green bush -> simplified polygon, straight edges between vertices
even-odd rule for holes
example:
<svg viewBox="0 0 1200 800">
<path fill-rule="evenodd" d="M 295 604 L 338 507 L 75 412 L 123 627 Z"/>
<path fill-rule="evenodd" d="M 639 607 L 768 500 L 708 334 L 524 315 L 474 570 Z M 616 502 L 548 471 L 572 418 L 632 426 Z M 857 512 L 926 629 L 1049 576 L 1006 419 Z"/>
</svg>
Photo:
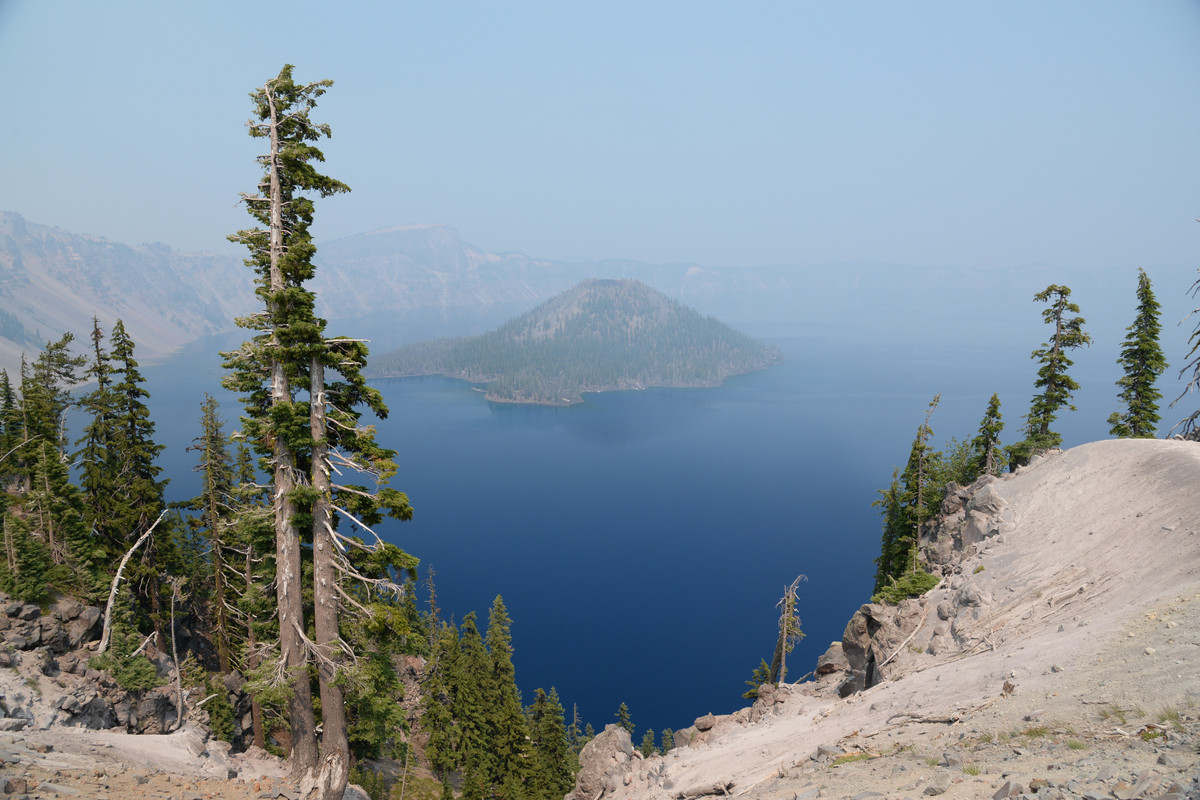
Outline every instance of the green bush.
<svg viewBox="0 0 1200 800">
<path fill-rule="evenodd" d="M 877 603 L 881 602 L 896 606 L 905 599 L 922 595 L 938 585 L 940 578 L 925 571 L 919 567 L 905 574 L 889 586 L 885 587 L 872 597 L 872 602 Z"/>
</svg>

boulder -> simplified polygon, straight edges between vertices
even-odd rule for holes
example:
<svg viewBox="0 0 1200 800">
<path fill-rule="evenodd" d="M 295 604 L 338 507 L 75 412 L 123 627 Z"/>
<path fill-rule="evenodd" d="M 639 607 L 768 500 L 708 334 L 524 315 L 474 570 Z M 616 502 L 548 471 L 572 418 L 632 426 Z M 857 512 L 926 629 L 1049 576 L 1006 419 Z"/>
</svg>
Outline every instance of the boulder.
<svg viewBox="0 0 1200 800">
<path fill-rule="evenodd" d="M 941 507 L 941 513 L 944 515 L 954 514 L 963 509 L 970 498 L 967 488 L 962 486 L 955 482 L 946 483 L 945 490 L 945 495 Z"/>
<path fill-rule="evenodd" d="M 147 692 L 136 707 L 137 732 L 143 734 L 163 734 L 169 732 L 174 726 L 176 718 L 176 709 L 174 699 L 167 694 L 174 691 L 164 687 L 160 687 Z"/>
<path fill-rule="evenodd" d="M 238 671 L 234 670 L 225 675 L 222 679 L 223 685 L 227 692 L 231 694 L 238 694 L 245 685 L 247 681 Z"/>
<path fill-rule="evenodd" d="M 999 494 L 995 481 L 985 482 L 974 492 L 966 506 L 968 513 L 972 511 L 980 512 L 987 516 L 996 516 L 1007 507 L 1007 501 Z"/>
<path fill-rule="evenodd" d="M 843 649 L 842 641 L 836 641 L 831 643 L 826 651 L 817 659 L 816 674 L 820 676 L 834 673 L 843 672 L 849 669 L 849 663 Z"/>
<path fill-rule="evenodd" d="M 101 633 L 102 611 L 98 608 L 89 606 L 84 608 L 66 625 L 67 639 L 71 649 L 76 649 L 85 643 L 99 637 Z"/>
<path fill-rule="evenodd" d="M 634 751 L 629 733 L 624 728 L 610 723 L 603 731 L 584 746 L 579 757 L 579 767 L 574 791 L 566 795 L 566 800 L 592 800 L 604 790 L 610 788 L 610 783 L 615 782 L 619 783 L 618 774 L 626 764 L 632 760 Z"/>
</svg>

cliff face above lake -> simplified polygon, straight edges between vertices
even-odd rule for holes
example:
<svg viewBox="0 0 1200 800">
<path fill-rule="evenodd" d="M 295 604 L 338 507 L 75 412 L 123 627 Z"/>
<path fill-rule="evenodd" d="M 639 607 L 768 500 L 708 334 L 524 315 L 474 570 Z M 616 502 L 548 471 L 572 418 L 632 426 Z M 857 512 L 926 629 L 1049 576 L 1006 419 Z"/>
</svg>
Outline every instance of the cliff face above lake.
<svg viewBox="0 0 1200 800">
<path fill-rule="evenodd" d="M 582 402 L 582 392 L 639 389 L 650 387 L 715 387 L 731 376 L 765 368 L 781 359 L 778 350 L 755 340 L 710 317 L 704 316 L 634 280 L 587 280 L 482 336 L 438 340 L 405 347 L 373 359 L 372 374 L 377 377 L 400 377 L 435 374 L 487 384 L 487 399 L 503 402 L 567 405 Z"/>
</svg>

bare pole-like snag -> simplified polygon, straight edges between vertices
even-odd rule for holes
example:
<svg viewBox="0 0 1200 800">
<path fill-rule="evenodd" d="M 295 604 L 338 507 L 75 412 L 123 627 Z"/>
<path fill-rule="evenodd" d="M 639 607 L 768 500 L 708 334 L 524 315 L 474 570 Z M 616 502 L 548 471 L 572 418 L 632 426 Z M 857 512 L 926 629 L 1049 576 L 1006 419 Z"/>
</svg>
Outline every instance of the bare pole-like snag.
<svg viewBox="0 0 1200 800">
<path fill-rule="evenodd" d="M 793 649 L 795 642 L 804 637 L 797 612 L 797 586 L 802 581 L 807 581 L 807 577 L 801 573 L 789 586 L 784 588 L 784 592 L 776 607 L 780 609 L 779 634 L 768 676 L 767 682 L 774 684 L 784 683 L 786 677 L 786 655 Z"/>
<path fill-rule="evenodd" d="M 115 602 L 123 572 L 133 554 L 151 535 L 154 530 L 168 512 L 165 508 L 156 520 L 129 549 L 122 559 L 112 581 L 104 615 L 102 635 L 96 654 L 102 654 L 107 648 L 111 633 L 111 624 L 112 610 Z"/>
</svg>

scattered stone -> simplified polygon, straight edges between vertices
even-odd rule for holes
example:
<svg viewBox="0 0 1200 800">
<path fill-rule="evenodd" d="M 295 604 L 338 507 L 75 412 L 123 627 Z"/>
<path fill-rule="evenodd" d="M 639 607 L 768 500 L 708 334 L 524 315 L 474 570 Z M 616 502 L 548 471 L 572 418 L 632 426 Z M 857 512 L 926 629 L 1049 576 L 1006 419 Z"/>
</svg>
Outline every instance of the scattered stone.
<svg viewBox="0 0 1200 800">
<path fill-rule="evenodd" d="M 39 793 L 54 793 L 60 795 L 77 796 L 81 794 L 80 790 L 70 787 L 42 781 L 38 787 Z"/>
<path fill-rule="evenodd" d="M 710 713 L 696 719 L 694 725 L 697 731 L 703 732 L 709 730 L 715 726 L 716 718 L 713 714 Z"/>
<path fill-rule="evenodd" d="M 992 796 L 992 800 L 1005 800 L 1005 798 L 1017 797 L 1023 793 L 1022 786 L 1010 780 L 1004 782 L 996 791 Z"/>
<path fill-rule="evenodd" d="M 944 772 L 940 772 L 928 781 L 923 792 L 924 795 L 931 796 L 935 796 L 943 794 L 948 790 L 951 784 L 951 774 Z"/>
</svg>

